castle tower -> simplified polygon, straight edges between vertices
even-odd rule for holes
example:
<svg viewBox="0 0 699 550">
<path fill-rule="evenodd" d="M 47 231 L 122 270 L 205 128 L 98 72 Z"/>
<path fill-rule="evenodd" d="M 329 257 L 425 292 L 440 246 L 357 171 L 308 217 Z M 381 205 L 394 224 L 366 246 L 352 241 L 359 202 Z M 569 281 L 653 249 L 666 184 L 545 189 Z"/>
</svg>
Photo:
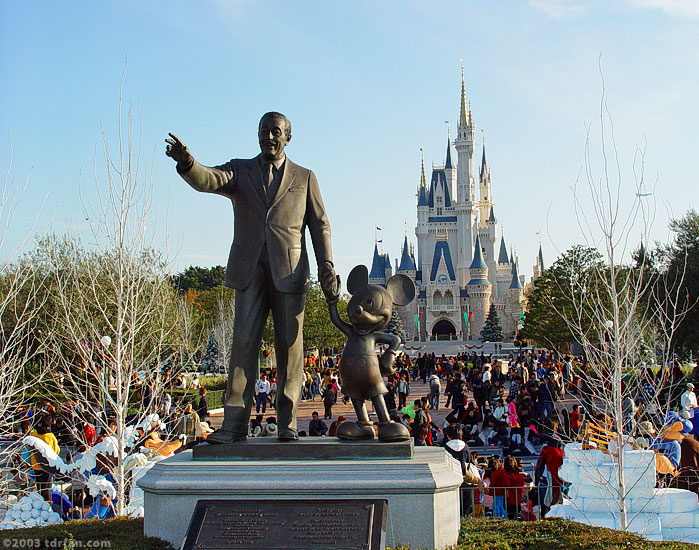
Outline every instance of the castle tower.
<svg viewBox="0 0 699 550">
<path fill-rule="evenodd" d="M 533 270 L 533 281 L 539 278 L 542 274 L 544 270 L 544 264 L 541 244 L 540 244 L 538 253 Z"/>
<path fill-rule="evenodd" d="M 490 169 L 486 162 L 485 143 L 483 145 L 482 160 L 479 174 L 480 190 L 480 199 L 479 203 L 480 211 L 480 220 L 484 221 L 492 210 L 494 203 L 492 196 Z"/>
<path fill-rule="evenodd" d="M 497 291 L 497 260 L 496 256 L 497 226 L 497 220 L 494 214 L 494 209 L 491 205 L 488 217 L 485 223 L 485 227 L 478 232 L 482 235 L 481 240 L 482 247 L 485 249 L 485 260 L 488 267 L 488 278 L 493 287 L 493 297 L 498 299 L 501 295 Z"/>
<path fill-rule="evenodd" d="M 458 158 L 457 191 L 457 203 L 475 203 L 475 193 L 473 169 L 473 163 L 474 141 L 472 115 L 466 99 L 464 75 L 462 66 L 461 100 L 459 122 L 457 126 L 457 137 L 454 144 L 456 149 Z"/>
<path fill-rule="evenodd" d="M 427 260 L 425 249 L 428 232 L 428 225 L 429 210 L 424 164 L 424 155 L 422 155 L 421 162 L 421 171 L 420 182 L 418 190 L 417 217 L 418 218 L 415 232 L 418 242 L 418 253 L 417 262 L 418 269 L 424 269 L 424 265 Z"/>
<path fill-rule="evenodd" d="M 461 78 L 460 113 L 457 128 L 457 136 L 454 144 L 458 157 L 456 209 L 458 234 L 457 265 L 457 274 L 460 286 L 465 287 L 470 279 L 469 267 L 473 259 L 473 247 L 476 237 L 476 221 L 478 210 L 475 195 L 473 168 L 474 139 L 472 115 L 466 99 L 463 65 L 462 63 Z"/>
<path fill-rule="evenodd" d="M 524 289 L 518 273 L 517 263 L 513 263 L 512 268 L 512 276 L 511 283 L 509 287 L 509 296 L 507 301 L 506 314 L 504 317 L 503 330 L 506 337 L 513 335 L 516 331 L 520 316 L 524 311 Z"/>
<path fill-rule="evenodd" d="M 379 253 L 377 243 L 375 243 L 375 247 L 371 269 L 369 275 L 369 283 L 385 286 L 387 282 L 385 260 L 385 256 Z M 390 270 L 390 263 L 389 261 L 388 269 Z"/>
<path fill-rule="evenodd" d="M 492 286 L 488 278 L 488 267 L 482 253 L 480 237 L 477 235 L 473 253 L 473 260 L 470 266 L 470 273 L 471 279 L 468 284 L 468 294 L 470 298 L 470 303 L 471 321 L 469 329 L 471 338 L 478 339 L 489 310 L 492 292 Z"/>
<path fill-rule="evenodd" d="M 450 134 L 448 130 L 447 148 L 444 168 L 450 195 L 455 200 L 457 196 L 456 190 L 457 192 L 457 171 L 456 166 L 452 163 Z"/>
<path fill-rule="evenodd" d="M 504 236 L 502 236 L 500 242 L 499 254 L 497 260 L 496 274 L 497 286 L 497 297 L 508 295 L 512 277 L 512 269 L 505 243 Z"/>
</svg>

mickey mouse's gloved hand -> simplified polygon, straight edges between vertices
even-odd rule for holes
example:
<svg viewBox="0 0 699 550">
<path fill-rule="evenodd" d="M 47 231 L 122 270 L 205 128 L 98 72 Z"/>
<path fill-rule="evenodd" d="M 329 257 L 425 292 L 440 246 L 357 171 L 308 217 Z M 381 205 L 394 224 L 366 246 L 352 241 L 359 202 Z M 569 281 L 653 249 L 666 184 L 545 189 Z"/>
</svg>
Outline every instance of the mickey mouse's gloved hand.
<svg viewBox="0 0 699 550">
<path fill-rule="evenodd" d="M 334 267 L 328 261 L 323 267 L 319 276 L 321 287 L 328 304 L 336 304 L 339 300 L 341 284 L 340 276 L 335 274 Z"/>
<path fill-rule="evenodd" d="M 380 356 L 379 361 L 381 374 L 384 376 L 389 376 L 395 373 L 395 371 L 393 368 L 396 358 L 396 353 L 393 349 L 389 348 Z"/>
</svg>

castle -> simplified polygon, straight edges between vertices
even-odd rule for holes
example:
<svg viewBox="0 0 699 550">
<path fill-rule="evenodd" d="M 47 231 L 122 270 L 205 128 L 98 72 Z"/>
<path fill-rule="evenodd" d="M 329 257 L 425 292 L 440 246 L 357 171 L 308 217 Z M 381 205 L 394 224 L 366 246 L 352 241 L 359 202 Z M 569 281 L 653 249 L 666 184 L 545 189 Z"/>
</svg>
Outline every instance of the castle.
<svg viewBox="0 0 699 550">
<path fill-rule="evenodd" d="M 395 261 L 395 272 L 405 274 L 415 282 L 418 295 L 408 307 L 398 309 L 407 338 L 424 341 L 434 337 L 466 341 L 480 339 L 480 333 L 492 303 L 496 308 L 506 340 L 513 340 L 525 308 L 524 277 L 520 275 L 517 258 L 508 252 L 503 233 L 495 214 L 490 173 L 484 146 L 478 176 L 479 196 L 476 200 L 475 175 L 473 164 L 474 146 L 474 127 L 470 105 L 467 100 L 462 68 L 460 108 L 456 138 L 453 144 L 457 154 L 457 165 L 452 162 L 452 144 L 449 136 L 444 166 L 433 167 L 429 187 L 426 183 L 423 157 L 417 197 L 417 259 L 406 233 L 400 259 Z M 385 285 L 393 273 L 389 254 L 380 253 L 376 243 L 369 283 Z M 540 246 L 534 270 L 534 280 L 543 272 L 543 258 Z"/>
</svg>

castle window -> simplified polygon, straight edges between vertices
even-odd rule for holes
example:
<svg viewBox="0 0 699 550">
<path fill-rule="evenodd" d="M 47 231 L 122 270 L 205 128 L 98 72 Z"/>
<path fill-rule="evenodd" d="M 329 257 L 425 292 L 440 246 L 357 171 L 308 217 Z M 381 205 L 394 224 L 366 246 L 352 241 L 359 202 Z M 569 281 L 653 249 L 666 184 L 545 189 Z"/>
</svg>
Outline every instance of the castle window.
<svg viewBox="0 0 699 550">
<path fill-rule="evenodd" d="M 442 214 L 442 209 L 441 207 L 437 207 L 436 210 L 436 214 L 437 216 L 441 216 Z"/>
</svg>

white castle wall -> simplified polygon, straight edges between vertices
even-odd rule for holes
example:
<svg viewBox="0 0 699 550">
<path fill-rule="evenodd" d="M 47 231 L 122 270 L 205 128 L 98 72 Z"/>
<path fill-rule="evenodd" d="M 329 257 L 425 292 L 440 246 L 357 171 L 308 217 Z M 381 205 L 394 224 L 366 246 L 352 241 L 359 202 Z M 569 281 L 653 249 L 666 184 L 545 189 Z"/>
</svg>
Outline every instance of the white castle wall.
<svg viewBox="0 0 699 550">
<path fill-rule="evenodd" d="M 670 540 L 699 543 L 699 502 L 695 493 L 680 489 L 656 488 L 655 452 L 648 450 L 629 450 L 624 452 L 624 465 L 623 474 L 627 493 L 626 502 L 628 530 L 657 541 Z M 570 483 L 569 498 L 562 504 L 552 506 L 546 517 L 561 517 L 595 526 L 620 529 L 617 489 L 619 471 L 617 458 L 598 450 L 583 450 L 580 443 L 570 443 L 565 447 L 563 464 L 559 471 L 561 478 Z"/>
</svg>

